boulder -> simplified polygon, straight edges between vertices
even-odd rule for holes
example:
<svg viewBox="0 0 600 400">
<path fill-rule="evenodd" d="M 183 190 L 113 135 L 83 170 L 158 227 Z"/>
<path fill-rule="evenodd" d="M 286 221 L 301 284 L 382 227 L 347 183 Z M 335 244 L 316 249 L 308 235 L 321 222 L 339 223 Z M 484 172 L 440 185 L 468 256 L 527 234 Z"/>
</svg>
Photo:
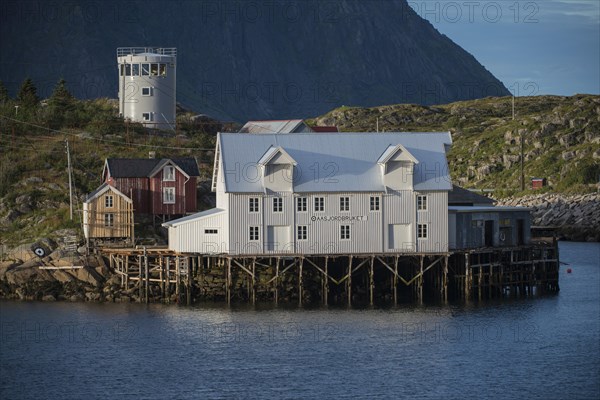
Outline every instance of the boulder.
<svg viewBox="0 0 600 400">
<path fill-rule="evenodd" d="M 90 267 L 85 266 L 84 268 L 78 269 L 73 270 L 73 275 L 79 280 L 95 287 L 101 287 L 105 280 L 100 274 L 98 274 L 96 270 Z"/>
</svg>

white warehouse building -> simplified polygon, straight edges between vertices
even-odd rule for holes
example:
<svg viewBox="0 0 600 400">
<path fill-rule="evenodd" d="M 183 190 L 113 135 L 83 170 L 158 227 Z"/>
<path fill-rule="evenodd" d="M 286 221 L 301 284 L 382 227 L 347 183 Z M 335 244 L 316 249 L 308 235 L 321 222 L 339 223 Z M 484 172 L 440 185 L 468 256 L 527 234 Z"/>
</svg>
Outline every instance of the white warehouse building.
<svg viewBox="0 0 600 400">
<path fill-rule="evenodd" d="M 235 133 L 218 134 L 214 162 L 213 189 L 216 193 L 216 208 L 166 223 L 170 250 L 183 253 L 248 255 L 283 254 L 315 255 L 393 253 L 446 253 L 448 249 L 448 193 L 452 188 L 446 154 L 452 142 L 450 133 L 301 133 L 252 135 Z"/>
</svg>

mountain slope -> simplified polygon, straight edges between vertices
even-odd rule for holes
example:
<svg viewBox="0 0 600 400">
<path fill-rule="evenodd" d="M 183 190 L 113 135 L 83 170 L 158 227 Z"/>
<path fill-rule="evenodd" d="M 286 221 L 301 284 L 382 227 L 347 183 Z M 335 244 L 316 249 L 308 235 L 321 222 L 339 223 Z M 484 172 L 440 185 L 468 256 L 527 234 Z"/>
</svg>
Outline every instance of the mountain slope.
<svg viewBox="0 0 600 400">
<path fill-rule="evenodd" d="M 221 119 L 243 121 L 250 119 L 305 117 L 320 114 L 340 105 L 370 106 L 397 103 L 438 104 L 493 95 L 509 95 L 507 89 L 471 55 L 440 33 L 411 9 L 405 0 L 381 1 L 344 0 L 328 1 L 245 2 L 236 0 L 175 2 L 163 0 L 149 1 L 135 0 L 124 2 L 109 0 L 100 3 L 63 1 L 34 3 L 20 2 L 7 3 L 0 25 L 0 77 L 14 95 L 23 78 L 31 76 L 44 96 L 48 96 L 59 77 L 65 78 L 78 98 L 117 97 L 116 47 L 125 46 L 173 46 L 178 48 L 177 100 L 190 108 Z"/>
</svg>

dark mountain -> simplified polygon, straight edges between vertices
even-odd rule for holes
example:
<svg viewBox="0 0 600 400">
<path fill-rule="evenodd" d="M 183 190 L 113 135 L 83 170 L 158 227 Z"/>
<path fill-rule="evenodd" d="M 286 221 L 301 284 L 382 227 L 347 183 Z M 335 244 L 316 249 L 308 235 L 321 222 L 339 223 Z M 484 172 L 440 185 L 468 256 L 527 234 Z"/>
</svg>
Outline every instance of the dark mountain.
<svg viewBox="0 0 600 400">
<path fill-rule="evenodd" d="M 0 76 L 13 96 L 21 82 L 28 76 L 34 80 L 42 97 L 48 97 L 59 78 L 65 78 L 74 95 L 82 98 L 117 97 L 116 47 L 129 46 L 178 47 L 178 102 L 199 112 L 223 119 L 237 120 L 315 116 L 341 105 L 364 106 L 398 103 L 438 104 L 462 100 L 510 94 L 506 88 L 472 56 L 415 13 L 404 0 L 274 1 L 270 0 L 248 1 L 231 0 L 179 1 L 152 0 L 126 1 L 103 0 L 83 2 L 69 0 L 42 2 L 2 2 L 0 14 Z"/>
</svg>

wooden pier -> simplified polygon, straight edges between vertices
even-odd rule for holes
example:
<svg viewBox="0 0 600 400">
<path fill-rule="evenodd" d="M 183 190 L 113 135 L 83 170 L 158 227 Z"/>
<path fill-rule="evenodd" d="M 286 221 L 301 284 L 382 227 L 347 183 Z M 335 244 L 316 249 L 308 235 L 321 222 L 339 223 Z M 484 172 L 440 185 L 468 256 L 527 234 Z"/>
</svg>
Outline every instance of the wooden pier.
<svg viewBox="0 0 600 400">
<path fill-rule="evenodd" d="M 190 304 L 198 300 L 247 301 L 253 303 L 260 301 L 309 303 L 336 304 L 367 304 L 383 303 L 394 304 L 410 302 L 461 300 L 469 301 L 514 296 L 527 296 L 558 292 L 559 268 L 558 246 L 554 243 L 523 246 L 511 248 L 487 248 L 432 254 L 399 253 L 338 255 L 322 255 L 290 254 L 270 255 L 182 254 L 159 248 L 103 249 L 102 254 L 109 259 L 111 269 L 121 277 L 122 288 L 144 302 L 157 301 Z"/>
</svg>

